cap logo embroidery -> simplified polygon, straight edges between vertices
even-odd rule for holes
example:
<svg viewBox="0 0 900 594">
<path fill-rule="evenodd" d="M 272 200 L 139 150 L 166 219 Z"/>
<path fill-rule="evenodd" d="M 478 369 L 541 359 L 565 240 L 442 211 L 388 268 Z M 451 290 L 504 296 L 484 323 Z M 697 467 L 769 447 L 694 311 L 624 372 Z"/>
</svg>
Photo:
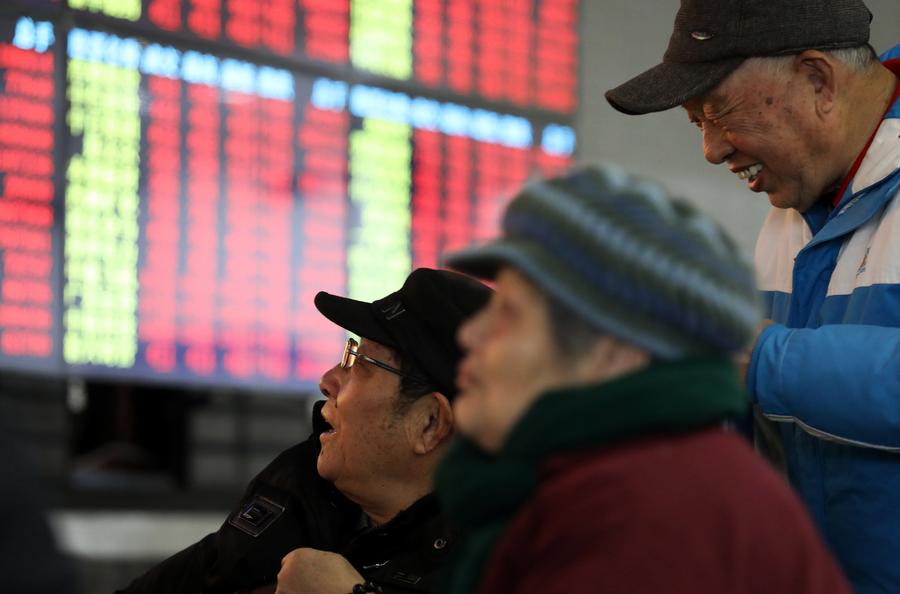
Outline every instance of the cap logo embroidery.
<svg viewBox="0 0 900 594">
<path fill-rule="evenodd" d="M 713 36 L 713 34 L 708 32 L 702 31 L 695 31 L 691 33 L 691 37 L 697 40 L 701 41 L 711 39 Z"/>
<path fill-rule="evenodd" d="M 402 302 L 399 301 L 381 310 L 385 315 L 386 320 L 390 321 L 404 313 L 406 311 L 403 306 Z"/>
</svg>

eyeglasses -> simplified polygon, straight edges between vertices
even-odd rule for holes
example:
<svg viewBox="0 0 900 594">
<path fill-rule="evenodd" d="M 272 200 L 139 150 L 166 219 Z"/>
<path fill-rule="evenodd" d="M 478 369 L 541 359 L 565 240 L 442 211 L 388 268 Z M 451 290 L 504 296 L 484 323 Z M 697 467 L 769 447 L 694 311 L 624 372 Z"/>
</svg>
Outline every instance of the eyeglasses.
<svg viewBox="0 0 900 594">
<path fill-rule="evenodd" d="M 341 368 L 349 370 L 356 363 L 357 359 L 361 359 L 385 370 L 403 377 L 407 375 L 399 369 L 388 364 L 370 357 L 358 352 L 359 343 L 353 338 L 348 338 L 344 348 L 340 364 Z"/>
</svg>

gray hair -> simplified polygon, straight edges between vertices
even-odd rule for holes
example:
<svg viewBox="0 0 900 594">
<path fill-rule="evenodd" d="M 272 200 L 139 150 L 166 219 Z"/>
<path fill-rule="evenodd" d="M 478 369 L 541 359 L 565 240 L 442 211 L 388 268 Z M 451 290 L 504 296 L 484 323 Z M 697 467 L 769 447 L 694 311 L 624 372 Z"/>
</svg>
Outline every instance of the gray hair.
<svg viewBox="0 0 900 594">
<path fill-rule="evenodd" d="M 544 293 L 546 306 L 551 329 L 551 336 L 554 344 L 562 355 L 569 359 L 576 360 L 592 346 L 604 333 L 594 327 L 577 314 L 573 310 L 551 295 Z"/>
<path fill-rule="evenodd" d="M 857 74 L 865 74 L 874 64 L 878 63 L 878 57 L 875 51 L 869 44 L 859 46 L 823 51 L 828 55 L 844 64 L 853 72 Z M 794 55 L 757 57 L 748 58 L 741 67 L 776 76 L 786 74 Z"/>
</svg>

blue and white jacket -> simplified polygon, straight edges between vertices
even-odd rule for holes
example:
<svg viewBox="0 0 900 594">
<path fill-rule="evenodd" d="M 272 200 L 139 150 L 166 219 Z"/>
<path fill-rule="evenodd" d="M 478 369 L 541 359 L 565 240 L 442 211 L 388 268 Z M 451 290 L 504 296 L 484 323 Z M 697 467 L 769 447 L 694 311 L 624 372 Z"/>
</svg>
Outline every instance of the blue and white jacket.
<svg viewBox="0 0 900 594">
<path fill-rule="evenodd" d="M 805 501 L 822 534 L 841 563 L 858 594 L 900 593 L 900 103 L 897 99 L 887 112 L 858 170 L 836 208 L 821 203 L 802 214 L 794 210 L 772 209 L 758 237 L 755 259 L 767 315 L 777 322 L 762 333 L 752 356 L 748 376 L 748 391 L 767 417 L 780 422 L 791 482 Z M 900 59 L 886 65 L 900 74 Z"/>
<path fill-rule="evenodd" d="M 900 44 L 899 44 L 881 54 L 880 58 L 883 63 L 889 60 L 894 59 L 900 58 Z"/>
</svg>

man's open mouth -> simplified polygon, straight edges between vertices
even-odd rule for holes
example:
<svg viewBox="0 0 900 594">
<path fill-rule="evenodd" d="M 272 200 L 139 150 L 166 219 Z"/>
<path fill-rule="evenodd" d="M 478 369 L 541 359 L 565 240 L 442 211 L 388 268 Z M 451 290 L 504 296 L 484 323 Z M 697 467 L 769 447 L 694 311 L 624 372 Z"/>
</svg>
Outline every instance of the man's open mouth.
<svg viewBox="0 0 900 594">
<path fill-rule="evenodd" d="M 740 179 L 744 180 L 748 180 L 749 182 L 753 182 L 763 168 L 762 164 L 756 163 L 745 168 L 734 172 Z"/>
</svg>

